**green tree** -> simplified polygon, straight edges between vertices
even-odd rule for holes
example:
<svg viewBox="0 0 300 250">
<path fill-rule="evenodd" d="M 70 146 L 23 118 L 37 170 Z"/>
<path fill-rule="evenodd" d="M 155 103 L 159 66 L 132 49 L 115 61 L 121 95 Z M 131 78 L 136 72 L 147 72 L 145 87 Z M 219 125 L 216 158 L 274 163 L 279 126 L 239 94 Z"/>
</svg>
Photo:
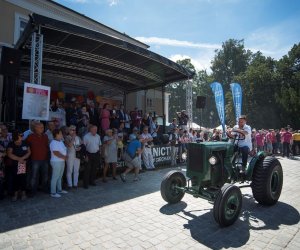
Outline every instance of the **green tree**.
<svg viewBox="0 0 300 250">
<path fill-rule="evenodd" d="M 251 51 L 245 49 L 244 44 L 244 40 L 229 39 L 222 44 L 222 49 L 216 50 L 216 54 L 212 62 L 212 67 L 211 65 L 213 80 L 219 82 L 222 84 L 225 96 L 225 102 L 226 122 L 232 125 L 235 123 L 234 113 L 233 109 L 231 92 L 230 91 L 230 84 L 234 81 L 236 76 L 246 71 L 249 64 L 251 60 Z"/>
<path fill-rule="evenodd" d="M 299 117 L 300 107 L 300 43 L 294 45 L 288 53 L 281 59 L 277 61 L 269 57 L 265 57 L 261 52 L 253 53 L 245 49 L 243 40 L 230 39 L 224 42 L 221 49 L 217 50 L 211 66 L 212 72 L 210 75 L 205 71 L 196 72 L 193 78 L 193 121 L 206 127 L 215 127 L 220 124 L 216 108 L 213 94 L 210 87 L 211 82 L 217 81 L 222 84 L 225 94 L 225 99 L 226 123 L 230 125 L 235 125 L 235 117 L 232 96 L 230 88 L 230 83 L 236 82 L 240 83 L 243 91 L 243 105 L 242 112 L 247 115 L 251 126 L 257 128 L 278 128 L 289 124 L 295 128 L 300 128 L 300 121 Z M 169 108 L 170 119 L 176 116 L 176 112 L 186 108 L 186 81 L 180 81 L 167 86 L 166 91 L 170 93 L 170 110 Z M 196 108 L 196 104 L 197 96 L 206 96 L 206 107 L 200 110 Z M 177 62 L 190 70 L 195 72 L 195 68 L 189 59 L 185 59 Z"/>
<path fill-rule="evenodd" d="M 233 79 L 240 83 L 243 91 L 243 113 L 247 114 L 250 125 L 254 128 L 274 128 L 280 126 L 281 118 L 279 114 L 280 108 L 277 103 L 274 95 L 279 89 L 278 80 L 276 74 L 276 62 L 273 58 L 263 56 L 261 52 L 257 52 L 251 56 L 251 62 L 246 71 Z"/>
<path fill-rule="evenodd" d="M 223 84 L 224 91 L 227 92 L 230 88 L 230 84 L 233 81 L 234 77 L 238 75 L 246 70 L 249 64 L 251 57 L 251 51 L 245 49 L 244 44 L 244 40 L 229 39 L 222 44 L 222 49 L 216 50 L 216 54 L 212 62 L 212 67 L 211 65 L 212 72 L 213 78 L 214 76 L 215 81 L 219 82 Z"/>
<path fill-rule="evenodd" d="M 276 99 L 281 106 L 284 112 L 282 114 L 284 123 L 282 125 L 289 124 L 295 128 L 299 128 L 300 126 L 299 111 L 300 113 L 300 43 L 294 45 L 288 53 L 288 54 L 278 61 L 277 66 L 278 74 L 278 78 L 280 82 L 280 91 L 276 91 Z"/>
</svg>

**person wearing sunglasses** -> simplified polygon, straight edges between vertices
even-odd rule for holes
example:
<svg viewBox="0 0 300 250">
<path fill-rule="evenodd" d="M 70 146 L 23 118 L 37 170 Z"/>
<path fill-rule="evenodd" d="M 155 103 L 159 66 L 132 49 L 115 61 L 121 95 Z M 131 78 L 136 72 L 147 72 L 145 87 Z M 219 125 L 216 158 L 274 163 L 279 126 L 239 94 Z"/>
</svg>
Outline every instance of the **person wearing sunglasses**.
<svg viewBox="0 0 300 250">
<path fill-rule="evenodd" d="M 77 189 L 78 187 L 78 181 L 80 165 L 80 157 L 79 152 L 81 152 L 84 146 L 82 141 L 80 137 L 76 135 L 76 126 L 72 125 L 69 128 L 69 135 L 66 136 L 65 143 L 67 147 L 67 169 L 66 178 L 67 176 L 68 189 L 72 188 Z"/>
</svg>

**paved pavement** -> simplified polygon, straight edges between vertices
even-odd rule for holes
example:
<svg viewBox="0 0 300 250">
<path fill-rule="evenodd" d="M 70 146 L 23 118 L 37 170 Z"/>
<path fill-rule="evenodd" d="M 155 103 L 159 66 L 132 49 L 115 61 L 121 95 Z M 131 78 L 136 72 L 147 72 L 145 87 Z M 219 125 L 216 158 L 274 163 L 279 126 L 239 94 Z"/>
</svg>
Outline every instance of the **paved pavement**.
<svg viewBox="0 0 300 250">
<path fill-rule="evenodd" d="M 133 176 L 128 175 L 128 182 L 110 181 L 105 184 L 99 181 L 97 186 L 86 190 L 81 188 L 71 192 L 58 199 L 51 198 L 45 194 L 40 194 L 36 197 L 23 202 L 12 203 L 8 200 L 0 201 L 0 249 L 225 249 L 229 248 L 254 249 L 300 249 L 299 215 L 300 205 L 300 160 L 280 159 L 284 172 L 284 182 L 282 194 L 278 203 L 271 207 L 264 207 L 254 202 L 250 187 L 242 188 L 243 198 L 243 209 L 240 217 L 234 225 L 226 228 L 221 228 L 215 223 L 212 213 L 212 203 L 186 195 L 180 203 L 173 205 L 166 205 L 160 194 L 160 184 L 163 176 L 171 168 L 142 173 L 140 182 L 132 182 Z"/>
</svg>

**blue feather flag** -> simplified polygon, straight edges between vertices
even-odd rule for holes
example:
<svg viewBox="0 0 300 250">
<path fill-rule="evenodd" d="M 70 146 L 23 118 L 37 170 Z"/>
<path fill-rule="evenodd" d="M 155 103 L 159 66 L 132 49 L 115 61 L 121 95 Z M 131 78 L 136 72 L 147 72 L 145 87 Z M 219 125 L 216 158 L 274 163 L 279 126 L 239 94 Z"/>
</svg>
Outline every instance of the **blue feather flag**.
<svg viewBox="0 0 300 250">
<path fill-rule="evenodd" d="M 242 109 L 242 91 L 241 87 L 239 83 L 231 83 L 230 85 L 232 93 L 233 99 L 233 101 L 235 113 L 236 122 L 238 123 L 238 120 L 241 115 Z"/>
<path fill-rule="evenodd" d="M 210 84 L 210 86 L 213 92 L 214 93 L 216 106 L 221 124 L 223 129 L 223 135 L 225 132 L 225 109 L 224 98 L 224 94 L 223 89 L 221 84 L 217 82 L 213 82 L 215 83 Z"/>
</svg>

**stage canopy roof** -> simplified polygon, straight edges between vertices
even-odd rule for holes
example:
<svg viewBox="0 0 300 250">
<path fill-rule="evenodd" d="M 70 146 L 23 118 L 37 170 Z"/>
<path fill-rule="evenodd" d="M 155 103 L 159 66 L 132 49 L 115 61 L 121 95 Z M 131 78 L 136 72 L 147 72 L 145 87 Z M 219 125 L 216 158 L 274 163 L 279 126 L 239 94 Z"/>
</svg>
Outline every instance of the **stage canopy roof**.
<svg viewBox="0 0 300 250">
<path fill-rule="evenodd" d="M 43 61 L 42 72 L 43 78 L 48 75 L 77 80 L 85 82 L 90 82 L 104 89 L 114 89 L 126 93 L 144 89 L 156 88 L 173 82 L 190 79 L 194 73 L 164 57 L 145 49 L 111 36 L 67 23 L 36 14 L 32 14 L 30 19 L 15 48 L 23 49 L 22 65 L 23 69 L 30 67 L 31 34 L 39 30 L 43 36 Z"/>
</svg>

